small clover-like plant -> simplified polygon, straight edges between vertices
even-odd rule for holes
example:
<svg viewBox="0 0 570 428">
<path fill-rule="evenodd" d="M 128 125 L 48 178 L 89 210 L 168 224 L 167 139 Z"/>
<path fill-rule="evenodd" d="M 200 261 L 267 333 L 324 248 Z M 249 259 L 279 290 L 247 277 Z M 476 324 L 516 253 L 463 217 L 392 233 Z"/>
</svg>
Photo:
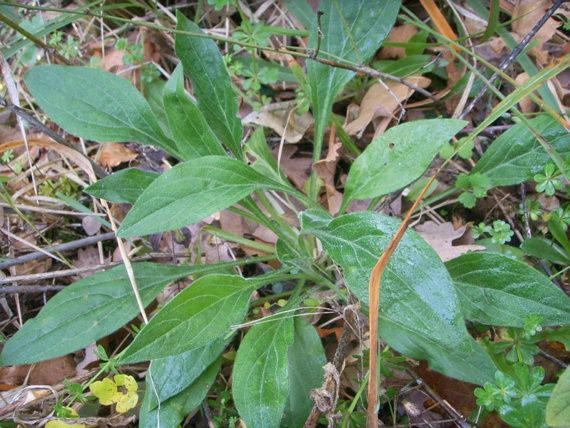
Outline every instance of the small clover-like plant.
<svg viewBox="0 0 570 428">
<path fill-rule="evenodd" d="M 114 380 L 107 378 L 93 383 L 89 387 L 94 396 L 98 398 L 100 403 L 107 406 L 116 404 L 116 409 L 118 413 L 124 413 L 132 409 L 137 405 L 138 399 L 138 386 L 136 380 L 131 376 L 122 374 L 114 375 Z"/>
<path fill-rule="evenodd" d="M 475 145 L 472 139 L 467 141 L 463 138 L 451 144 L 445 144 L 439 151 L 440 156 L 445 159 L 449 159 L 453 156 L 456 151 L 458 156 L 463 159 L 470 159 L 473 155 L 473 150 Z"/>
<path fill-rule="evenodd" d="M 514 234 L 509 224 L 501 220 L 497 220 L 493 222 L 492 226 L 486 224 L 482 222 L 477 225 L 472 226 L 472 236 L 476 239 L 483 237 L 489 236 L 493 243 L 505 244 L 506 242 L 510 242 L 511 238 Z"/>
<path fill-rule="evenodd" d="M 476 388 L 474 393 L 477 398 L 477 405 L 486 407 L 487 410 L 492 411 L 506 403 L 510 403 L 512 399 L 516 396 L 515 381 L 510 377 L 499 371 L 495 373 L 495 383 L 487 382 L 484 384 L 484 388 Z"/>
<path fill-rule="evenodd" d="M 59 54 L 63 56 L 64 58 L 69 59 L 72 57 L 79 57 L 79 51 L 80 43 L 71 36 L 68 35 L 65 42 L 63 42 L 63 38 L 64 34 L 60 31 L 53 33 L 48 42 L 49 45 L 56 48 Z"/>
<path fill-rule="evenodd" d="M 544 368 L 539 366 L 532 368 L 525 364 L 519 363 L 514 366 L 513 374 L 509 375 L 498 371 L 495 375 L 495 383 L 486 382 L 483 388 L 476 388 L 474 393 L 477 398 L 477 404 L 489 410 L 497 410 L 502 419 L 507 423 L 516 428 L 529 427 L 545 427 L 545 411 L 547 402 L 554 388 L 554 384 L 541 385 L 545 375 Z"/>
<path fill-rule="evenodd" d="M 533 221 L 537 221 L 543 214 L 540 202 L 527 199 L 525 203 L 529 218 Z M 521 216 L 524 215 L 525 210 L 522 204 L 519 204 L 519 213 Z"/>
<path fill-rule="evenodd" d="M 457 179 L 455 185 L 456 188 L 463 190 L 463 192 L 459 197 L 459 202 L 463 204 L 467 208 L 472 208 L 475 206 L 476 200 L 487 196 L 487 191 L 491 186 L 491 182 L 488 176 L 478 173 L 469 175 L 465 174 L 460 174 Z"/>
<path fill-rule="evenodd" d="M 537 182 L 536 191 L 538 192 L 542 192 L 549 196 L 554 195 L 555 191 L 562 189 L 563 185 L 562 181 L 560 180 L 562 173 L 556 168 L 554 164 L 548 163 L 544 168 L 543 173 L 536 174 L 533 180 Z"/>
<path fill-rule="evenodd" d="M 146 82 L 149 83 L 156 79 L 161 75 L 152 62 L 149 64 L 144 62 L 144 49 L 142 44 L 138 43 L 129 43 L 126 38 L 121 38 L 116 41 L 115 48 L 118 50 L 125 50 L 122 60 L 124 65 L 129 66 L 139 65 L 141 72 L 141 79 Z"/>
<path fill-rule="evenodd" d="M 557 209 L 551 213 L 551 220 L 556 221 L 560 226 L 565 232 L 570 224 L 570 204 L 567 203 Z"/>
<path fill-rule="evenodd" d="M 504 244 L 511 241 L 511 238 L 514 234 L 509 224 L 502 220 L 497 220 L 493 222 L 493 227 L 490 233 L 492 242 L 497 243 Z"/>
</svg>

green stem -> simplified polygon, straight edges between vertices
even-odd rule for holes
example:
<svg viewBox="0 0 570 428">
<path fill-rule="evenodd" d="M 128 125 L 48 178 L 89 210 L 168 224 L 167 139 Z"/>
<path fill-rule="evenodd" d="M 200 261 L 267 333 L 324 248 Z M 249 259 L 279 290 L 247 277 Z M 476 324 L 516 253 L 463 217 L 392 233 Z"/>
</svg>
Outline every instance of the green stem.
<svg viewBox="0 0 570 428">
<path fill-rule="evenodd" d="M 211 233 L 224 240 L 237 243 L 244 246 L 267 253 L 271 254 L 275 254 L 275 246 L 271 245 L 265 244 L 244 238 L 229 232 L 225 231 L 213 226 L 206 226 L 201 229 L 205 232 Z"/>
</svg>

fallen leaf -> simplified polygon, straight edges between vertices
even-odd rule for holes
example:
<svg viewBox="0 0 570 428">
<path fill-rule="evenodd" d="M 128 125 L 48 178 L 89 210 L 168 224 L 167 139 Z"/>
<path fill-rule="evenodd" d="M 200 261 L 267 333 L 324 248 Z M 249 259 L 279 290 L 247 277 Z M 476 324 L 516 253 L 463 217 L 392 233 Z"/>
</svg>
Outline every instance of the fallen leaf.
<svg viewBox="0 0 570 428">
<path fill-rule="evenodd" d="M 271 104 L 262 108 L 261 112 L 253 112 L 244 119 L 244 123 L 249 123 L 267 127 L 273 130 L 279 135 L 284 138 L 285 142 L 290 143 L 295 143 L 301 140 L 307 130 L 314 122 L 313 116 L 309 113 L 301 115 L 296 115 L 294 109 L 297 101 L 280 102 Z"/>
<path fill-rule="evenodd" d="M 64 356 L 49 360 L 40 362 L 33 365 L 30 373 L 29 382 L 33 385 L 53 385 L 63 381 L 63 379 L 75 376 L 76 372 L 76 363 L 72 355 L 66 355 Z"/>
<path fill-rule="evenodd" d="M 393 28 L 387 38 L 384 44 L 385 45 L 379 52 L 379 59 L 393 59 L 404 58 L 406 55 L 405 48 L 401 47 L 385 46 L 394 43 L 404 43 L 408 42 L 410 38 L 418 32 L 417 26 L 410 24 L 404 24 L 404 25 Z"/>
<path fill-rule="evenodd" d="M 111 168 L 117 166 L 122 163 L 131 161 L 137 158 L 138 154 L 123 144 L 111 142 L 103 143 L 95 158 L 95 162 L 101 166 L 107 168 Z"/>
<path fill-rule="evenodd" d="M 282 147 L 282 151 L 280 159 L 280 168 L 286 176 L 297 188 L 302 190 L 306 181 L 309 179 L 311 170 L 312 160 L 310 157 L 294 157 L 294 156 L 298 149 L 293 145 L 286 145 Z M 275 159 L 279 162 L 279 147 L 275 147 L 271 151 Z"/>
<path fill-rule="evenodd" d="M 513 21 L 512 28 L 515 33 L 514 36 L 520 42 L 532 29 L 535 25 L 544 15 L 547 9 L 550 7 L 551 1 L 547 0 L 524 0 L 514 7 L 512 17 Z M 553 37 L 557 28 L 562 24 L 551 17 L 547 21 L 540 29 L 531 41 L 538 41 L 538 44 L 530 49 L 528 53 L 533 56 L 543 65 L 547 64 L 551 62 L 550 54 L 542 46 Z"/>
<path fill-rule="evenodd" d="M 350 135 L 361 134 L 371 121 L 378 117 L 384 117 L 389 119 L 380 127 L 384 128 L 379 133 L 383 132 L 396 111 L 401 108 L 402 102 L 410 97 L 415 92 L 403 84 L 396 82 L 387 82 L 372 85 L 368 90 L 361 103 L 360 112 L 357 118 L 344 126 L 345 131 Z M 421 76 L 410 76 L 406 80 L 415 85 L 424 88 L 430 84 L 431 80 Z"/>
<path fill-rule="evenodd" d="M 317 177 L 323 181 L 325 187 L 328 210 L 330 214 L 334 215 L 339 212 L 342 201 L 343 195 L 335 189 L 334 180 L 338 159 L 340 158 L 339 151 L 342 146 L 341 143 L 331 143 L 330 141 L 326 158 L 318 161 L 313 164 L 313 169 L 315 170 Z"/>
<path fill-rule="evenodd" d="M 438 254 L 443 262 L 448 261 L 470 251 L 476 251 L 485 250 L 485 247 L 478 245 L 465 245 L 453 246 L 452 241 L 462 236 L 465 232 L 466 226 L 455 229 L 450 221 L 439 225 L 432 221 L 428 221 L 415 227 L 416 231 Z"/>
</svg>

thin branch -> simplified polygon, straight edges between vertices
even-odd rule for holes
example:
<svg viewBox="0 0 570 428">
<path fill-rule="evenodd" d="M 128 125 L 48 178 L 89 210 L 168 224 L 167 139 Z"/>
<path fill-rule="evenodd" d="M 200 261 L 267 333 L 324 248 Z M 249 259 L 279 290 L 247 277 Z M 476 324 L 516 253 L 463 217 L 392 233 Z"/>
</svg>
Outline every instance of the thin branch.
<svg viewBox="0 0 570 428">
<path fill-rule="evenodd" d="M 477 104 L 486 93 L 488 88 L 499 76 L 502 73 L 511 65 L 522 52 L 541 28 L 542 28 L 547 21 L 561 5 L 564 2 L 569 0 L 556 0 L 551 7 L 523 39 L 501 63 L 498 68 L 499 71 L 494 73 L 488 81 L 487 85 L 482 88 L 472 101 L 470 105 L 463 111 L 459 118 L 464 119 Z"/>
<path fill-rule="evenodd" d="M 114 232 L 110 232 L 104 234 L 92 236 L 67 243 L 54 246 L 53 248 L 48 248 L 44 249 L 45 253 L 53 254 L 57 251 L 61 252 L 81 248 L 99 242 L 115 238 Z M 0 270 L 5 269 L 10 267 L 46 257 L 46 254 L 39 252 L 35 252 L 0 263 Z"/>
<path fill-rule="evenodd" d="M 309 51 L 309 58 L 315 61 L 329 66 L 353 71 L 357 73 L 364 74 L 372 78 L 393 81 L 402 84 L 419 93 L 427 98 L 431 99 L 434 103 L 441 104 L 441 100 L 426 90 L 414 84 L 407 81 L 406 79 L 388 74 L 365 66 L 355 66 L 347 64 L 343 64 L 332 60 L 326 59 L 316 56 L 319 53 L 315 51 Z"/>
<path fill-rule="evenodd" d="M 66 288 L 66 286 L 54 286 L 32 285 L 25 286 L 12 286 L 0 287 L 0 294 L 19 293 L 17 294 L 34 293 L 40 293 L 58 291 L 62 290 Z"/>
</svg>

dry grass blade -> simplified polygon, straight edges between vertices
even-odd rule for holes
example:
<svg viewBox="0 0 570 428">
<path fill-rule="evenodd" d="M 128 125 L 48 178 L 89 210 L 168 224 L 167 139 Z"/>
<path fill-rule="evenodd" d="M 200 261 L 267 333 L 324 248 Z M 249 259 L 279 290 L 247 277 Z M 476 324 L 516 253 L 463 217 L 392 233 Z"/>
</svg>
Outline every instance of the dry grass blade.
<svg viewBox="0 0 570 428">
<path fill-rule="evenodd" d="M 378 425 L 378 417 L 377 413 L 379 384 L 378 360 L 379 350 L 378 330 L 380 305 L 381 277 L 392 256 L 403 237 L 407 229 L 410 218 L 437 177 L 440 169 L 431 178 L 422 191 L 414 203 L 394 236 L 378 261 L 374 267 L 370 276 L 369 287 L 369 307 L 370 341 L 369 376 L 368 395 L 367 424 L 367 428 L 376 428 Z"/>
</svg>

